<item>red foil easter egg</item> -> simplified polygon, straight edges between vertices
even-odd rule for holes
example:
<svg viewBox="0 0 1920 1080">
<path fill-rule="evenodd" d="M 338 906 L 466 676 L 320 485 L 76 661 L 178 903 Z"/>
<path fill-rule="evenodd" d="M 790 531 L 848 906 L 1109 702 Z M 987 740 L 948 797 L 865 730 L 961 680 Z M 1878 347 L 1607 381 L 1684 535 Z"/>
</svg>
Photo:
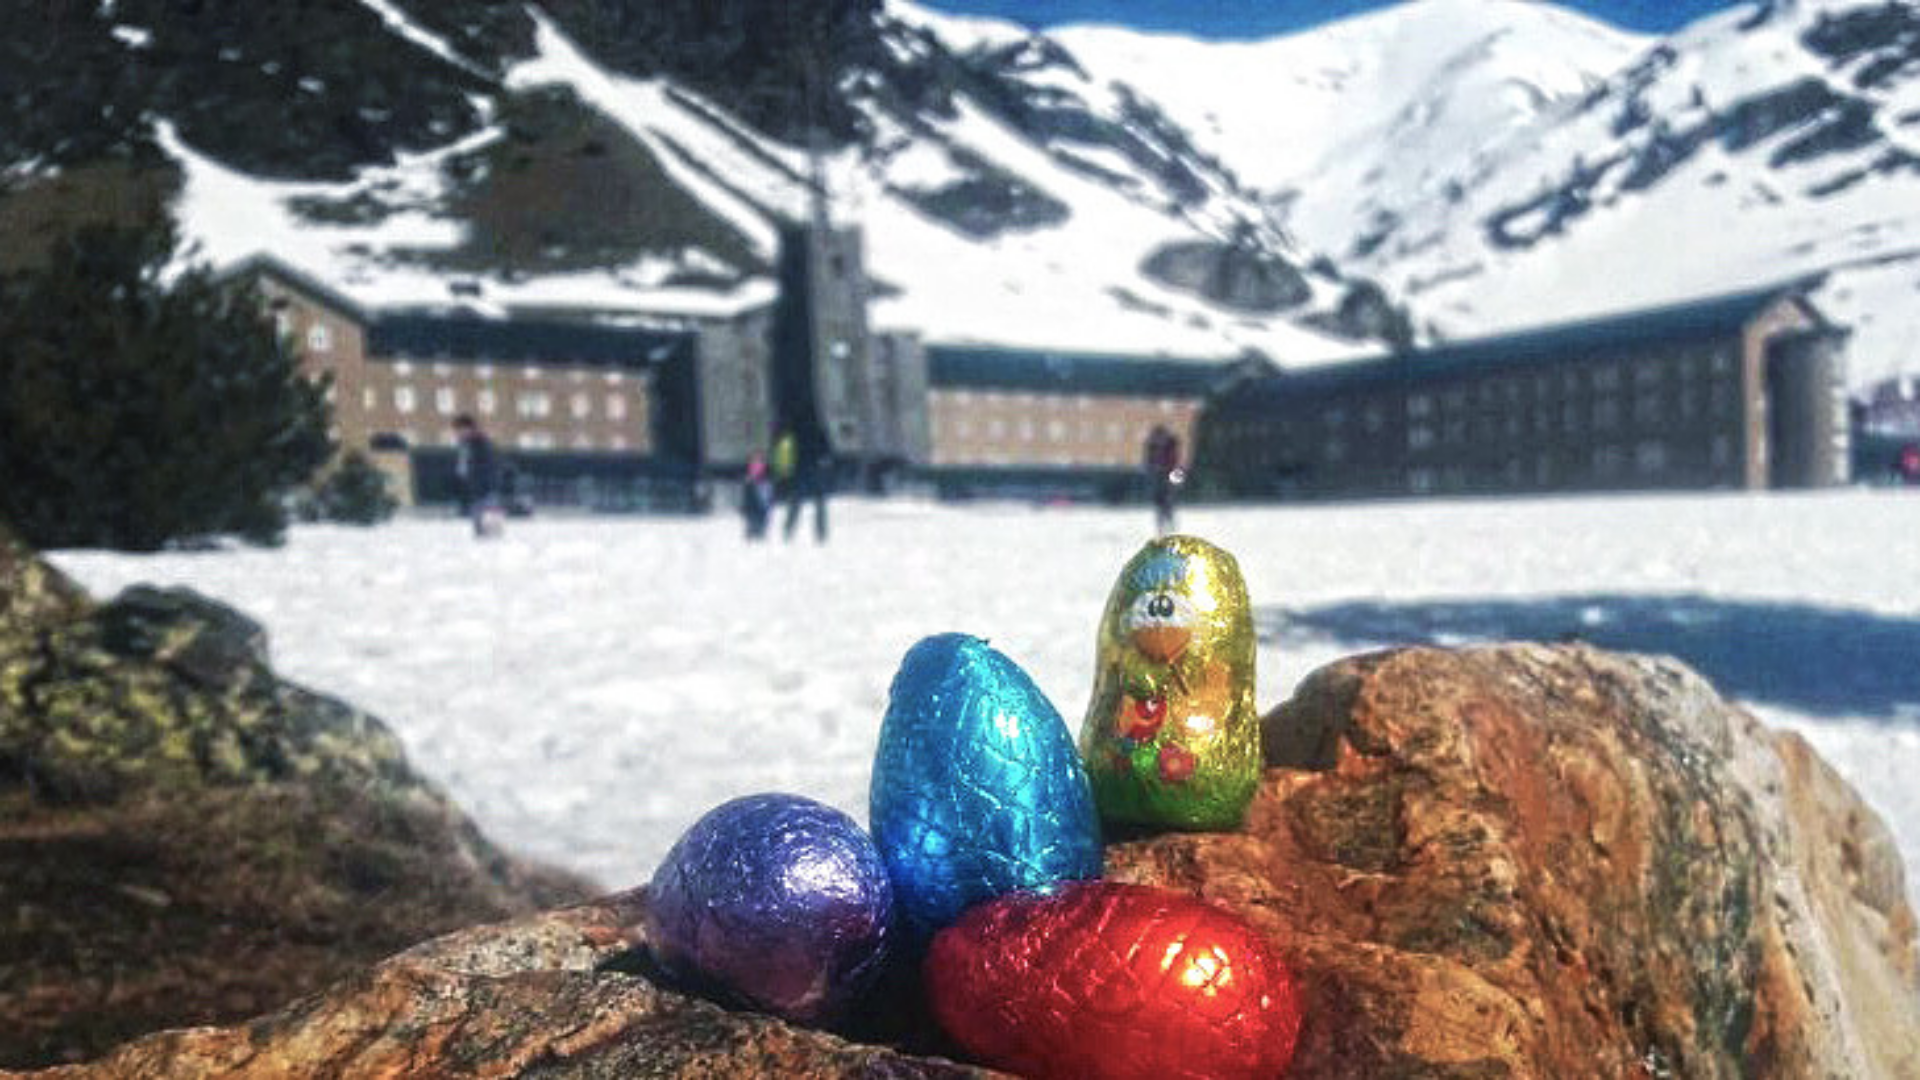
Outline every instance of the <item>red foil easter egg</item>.
<svg viewBox="0 0 1920 1080">
<path fill-rule="evenodd" d="M 1300 1001 L 1292 974 L 1260 932 L 1236 915 L 1183 894 L 1145 886 L 1098 881 L 1069 883 L 1044 893 L 1015 893 L 980 904 L 935 936 L 922 970 L 934 1016 L 952 1038 L 985 1063 L 1032 1078 L 1249 1080 L 1282 1076 L 1293 1054 L 1300 1023 Z"/>
</svg>

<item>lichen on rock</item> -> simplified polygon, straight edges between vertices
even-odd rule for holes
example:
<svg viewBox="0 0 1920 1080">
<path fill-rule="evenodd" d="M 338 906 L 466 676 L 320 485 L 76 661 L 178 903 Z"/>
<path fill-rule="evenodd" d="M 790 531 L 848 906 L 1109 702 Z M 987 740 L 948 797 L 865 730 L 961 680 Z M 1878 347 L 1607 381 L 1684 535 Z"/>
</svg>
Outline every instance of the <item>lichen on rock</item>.
<svg viewBox="0 0 1920 1080">
<path fill-rule="evenodd" d="M 591 887 L 567 875 L 522 865 L 492 846 L 447 798 L 410 768 L 398 741 L 377 718 L 276 678 L 269 665 L 264 631 L 246 616 L 193 592 L 136 587 L 100 605 L 0 529 L 0 1068 L 95 1055 L 129 1037 L 166 1026 L 230 1021 L 268 1011 L 433 934 L 581 898 Z"/>
</svg>

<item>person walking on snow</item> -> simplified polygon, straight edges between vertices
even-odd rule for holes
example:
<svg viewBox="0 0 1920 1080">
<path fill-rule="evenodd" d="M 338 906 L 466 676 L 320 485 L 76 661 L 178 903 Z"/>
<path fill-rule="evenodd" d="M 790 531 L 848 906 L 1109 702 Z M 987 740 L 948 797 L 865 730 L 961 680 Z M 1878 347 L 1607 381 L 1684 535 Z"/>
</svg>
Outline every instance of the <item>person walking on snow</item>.
<svg viewBox="0 0 1920 1080">
<path fill-rule="evenodd" d="M 461 414 L 452 422 L 457 441 L 455 468 L 461 512 L 471 520 L 475 537 L 482 538 L 500 536 L 504 527 L 504 511 L 499 497 L 500 472 L 498 459 L 491 440 L 470 414 Z"/>
<path fill-rule="evenodd" d="M 1143 466 L 1148 475 L 1156 516 L 1156 528 L 1159 535 L 1171 534 L 1175 527 L 1174 506 L 1179 487 L 1184 483 L 1185 475 L 1181 463 L 1181 449 L 1179 437 L 1163 425 L 1155 425 L 1146 440 L 1143 449 Z"/>
</svg>

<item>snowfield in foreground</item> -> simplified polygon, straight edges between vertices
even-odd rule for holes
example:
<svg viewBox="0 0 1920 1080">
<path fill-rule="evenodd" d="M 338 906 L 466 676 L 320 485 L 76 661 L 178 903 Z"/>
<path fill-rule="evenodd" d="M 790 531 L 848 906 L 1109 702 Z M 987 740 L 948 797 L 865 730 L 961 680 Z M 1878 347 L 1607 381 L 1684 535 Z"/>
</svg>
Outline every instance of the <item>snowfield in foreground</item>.
<svg viewBox="0 0 1920 1080">
<path fill-rule="evenodd" d="M 589 873 L 611 888 L 643 882 L 680 831 L 719 800 L 778 789 L 817 797 L 864 818 L 871 757 L 896 663 L 920 636 L 954 629 L 983 635 L 1030 671 L 1076 733 L 1093 677 L 1093 634 L 1115 572 L 1148 536 L 1148 511 L 841 500 L 834 505 L 834 542 L 747 547 L 735 519 L 556 518 L 512 523 L 503 541 L 477 544 L 458 521 L 413 519 L 375 530 L 298 527 L 284 549 L 147 556 L 65 551 L 53 560 L 102 597 L 135 582 L 192 586 L 264 621 L 282 674 L 370 709 L 395 727 L 419 768 L 444 783 L 493 838 L 527 855 Z M 1271 708 L 1311 669 L 1352 652 L 1393 643 L 1579 637 L 1611 648 L 1679 654 L 1771 723 L 1802 731 L 1894 826 L 1914 888 L 1920 878 L 1920 492 L 1860 491 L 1786 496 L 1704 495 L 1191 509 L 1181 526 L 1238 554 L 1261 622 L 1259 702 Z"/>
</svg>

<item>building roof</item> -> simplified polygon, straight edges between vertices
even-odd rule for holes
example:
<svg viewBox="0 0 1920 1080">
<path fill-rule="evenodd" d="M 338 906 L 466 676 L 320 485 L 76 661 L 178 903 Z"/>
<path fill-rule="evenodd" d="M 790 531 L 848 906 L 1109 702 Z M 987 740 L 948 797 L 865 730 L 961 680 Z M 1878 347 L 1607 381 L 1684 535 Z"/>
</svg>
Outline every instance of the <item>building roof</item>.
<svg viewBox="0 0 1920 1080">
<path fill-rule="evenodd" d="M 300 269 L 269 254 L 259 253 L 222 268 L 217 275 L 222 280 L 261 275 L 271 276 L 358 322 L 366 323 L 368 315 L 363 305 L 348 295 Z"/>
<path fill-rule="evenodd" d="M 564 361 L 614 367 L 642 368 L 662 362 L 694 340 L 692 332 L 609 326 L 559 320 L 493 319 L 464 314 L 394 314 L 378 316 L 366 329 L 367 353 L 371 357 L 457 360 L 461 361 L 531 363 Z"/>
<path fill-rule="evenodd" d="M 645 323 L 675 327 L 735 319 L 772 307 L 778 290 L 770 279 L 752 278 L 721 293 L 695 287 L 626 285 L 583 274 L 557 274 L 512 281 L 440 278 L 429 273 L 387 274 L 349 285 L 338 284 L 271 253 L 259 252 L 222 267 L 217 275 L 224 280 L 251 275 L 269 275 L 363 324 L 386 315 L 460 313 L 505 321 L 525 319 L 559 321 Z"/>
<path fill-rule="evenodd" d="M 1236 361 L 1178 359 L 981 346 L 927 345 L 929 384 L 934 388 L 1012 390 L 1041 392 L 1178 397 L 1202 397 L 1238 366 Z"/>
<path fill-rule="evenodd" d="M 1414 378 L 1421 380 L 1609 354 L 1618 350 L 1667 342 L 1697 341 L 1741 334 L 1752 321 L 1782 299 L 1796 299 L 1815 322 L 1814 333 L 1838 334 L 1847 332 L 1826 320 L 1805 298 L 1821 279 L 1813 276 L 1748 291 L 1481 338 L 1446 343 L 1394 355 L 1279 373 L 1241 383 L 1222 399 L 1222 412 L 1242 412 L 1299 395 Z"/>
</svg>

